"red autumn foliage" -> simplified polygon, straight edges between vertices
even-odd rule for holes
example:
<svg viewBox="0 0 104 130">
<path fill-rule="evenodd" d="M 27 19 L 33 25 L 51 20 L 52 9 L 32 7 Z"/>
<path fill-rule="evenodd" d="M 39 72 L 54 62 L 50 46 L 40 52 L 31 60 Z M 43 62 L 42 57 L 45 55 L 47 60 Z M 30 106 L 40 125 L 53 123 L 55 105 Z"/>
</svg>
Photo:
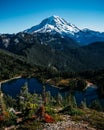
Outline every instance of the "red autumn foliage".
<svg viewBox="0 0 104 130">
<path fill-rule="evenodd" d="M 44 121 L 47 123 L 52 123 L 56 121 L 51 117 L 51 116 L 46 113 L 44 115 Z"/>
<path fill-rule="evenodd" d="M 54 117 L 51 117 L 49 114 L 45 113 L 45 108 L 43 104 L 42 106 L 40 106 L 36 113 L 35 113 L 37 118 L 43 119 L 46 123 L 52 123 L 56 121 L 52 118 Z"/>
</svg>

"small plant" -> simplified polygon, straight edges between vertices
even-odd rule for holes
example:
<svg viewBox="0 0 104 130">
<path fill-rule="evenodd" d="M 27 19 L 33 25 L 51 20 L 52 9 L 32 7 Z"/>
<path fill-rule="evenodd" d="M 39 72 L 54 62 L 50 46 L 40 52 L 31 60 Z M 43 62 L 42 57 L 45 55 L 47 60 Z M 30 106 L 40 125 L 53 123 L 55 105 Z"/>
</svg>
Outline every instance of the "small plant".
<svg viewBox="0 0 104 130">
<path fill-rule="evenodd" d="M 53 107 L 47 106 L 45 108 L 46 113 L 47 113 L 53 116 L 55 113 L 54 109 L 51 108 Z"/>
<path fill-rule="evenodd" d="M 26 122 L 18 127 L 17 130 L 42 130 L 42 123 L 39 121 L 35 121 L 37 120 L 30 122 L 26 123 L 28 122 Z"/>
<path fill-rule="evenodd" d="M 98 111 L 103 111 L 103 109 L 99 101 L 100 100 L 95 99 L 97 100 L 92 101 L 92 102 L 89 106 L 89 108 L 94 109 Z"/>
<path fill-rule="evenodd" d="M 71 107 L 73 106 L 68 106 L 64 107 L 60 112 L 59 110 L 59 113 L 68 114 L 73 116 L 74 115 L 82 115 L 83 113 L 80 109 L 76 108 L 78 109 Z"/>
<path fill-rule="evenodd" d="M 88 121 L 91 126 L 96 127 L 96 129 L 98 129 L 103 130 L 104 128 L 104 114 L 100 113 L 96 111 L 92 111 L 94 112 L 89 116 L 89 120 Z"/>
</svg>

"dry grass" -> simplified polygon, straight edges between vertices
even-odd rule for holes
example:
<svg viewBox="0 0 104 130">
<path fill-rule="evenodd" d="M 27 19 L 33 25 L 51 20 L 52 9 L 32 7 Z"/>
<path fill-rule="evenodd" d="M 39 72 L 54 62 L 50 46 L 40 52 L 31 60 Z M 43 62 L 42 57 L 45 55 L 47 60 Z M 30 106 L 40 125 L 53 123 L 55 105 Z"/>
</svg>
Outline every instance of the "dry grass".
<svg viewBox="0 0 104 130">
<path fill-rule="evenodd" d="M 102 112 L 98 112 L 94 110 L 88 109 L 87 109 L 83 112 L 85 112 L 85 114 L 81 116 L 80 115 L 76 116 L 72 116 L 72 120 L 76 121 L 77 122 L 83 121 L 81 122 L 85 123 L 88 123 L 89 125 L 90 126 L 95 128 L 96 129 L 100 130 L 104 130 L 104 113 Z"/>
</svg>

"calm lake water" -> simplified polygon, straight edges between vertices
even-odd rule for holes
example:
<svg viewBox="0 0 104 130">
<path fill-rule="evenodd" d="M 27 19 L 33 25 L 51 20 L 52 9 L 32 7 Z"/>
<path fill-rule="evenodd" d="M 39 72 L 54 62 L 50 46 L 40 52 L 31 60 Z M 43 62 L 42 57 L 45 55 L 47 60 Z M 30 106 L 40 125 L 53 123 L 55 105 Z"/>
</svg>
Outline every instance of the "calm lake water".
<svg viewBox="0 0 104 130">
<path fill-rule="evenodd" d="M 43 92 L 43 84 L 39 82 L 40 81 L 35 78 L 18 78 L 20 79 L 13 80 L 2 84 L 1 87 L 2 91 L 6 94 L 11 95 L 9 96 L 15 97 L 19 94 L 22 86 L 27 82 L 28 84 L 29 92 L 34 93 L 34 92 L 40 94 Z M 98 99 L 99 99 L 97 92 L 97 88 L 92 86 L 90 87 L 89 87 L 85 90 L 87 91 L 82 92 L 78 91 L 75 92 L 75 96 L 77 103 L 78 104 L 79 104 L 84 100 L 86 100 L 87 104 L 91 103 L 93 100 Z M 56 96 L 58 95 L 59 92 L 62 96 L 68 95 L 70 93 L 68 92 L 64 92 L 60 91 L 60 89 L 56 87 L 46 84 L 45 87 L 46 85 L 46 91 L 50 91 L 51 95 L 55 97 Z M 101 102 L 102 104 L 102 100 L 98 100 Z"/>
<path fill-rule="evenodd" d="M 9 95 L 13 97 L 17 97 L 15 96 L 18 95 L 20 92 L 22 86 L 26 83 L 28 84 L 28 88 L 30 93 L 36 93 L 41 94 L 43 91 L 43 87 L 44 85 L 43 84 L 39 82 L 40 81 L 35 78 L 18 78 L 20 79 L 13 80 L 2 84 L 1 87 L 1 88 L 4 93 Z M 46 90 L 46 91 L 50 91 L 50 92 L 52 96 L 56 96 L 60 90 L 58 89 L 60 88 L 52 87 L 51 85 L 45 84 Z"/>
</svg>

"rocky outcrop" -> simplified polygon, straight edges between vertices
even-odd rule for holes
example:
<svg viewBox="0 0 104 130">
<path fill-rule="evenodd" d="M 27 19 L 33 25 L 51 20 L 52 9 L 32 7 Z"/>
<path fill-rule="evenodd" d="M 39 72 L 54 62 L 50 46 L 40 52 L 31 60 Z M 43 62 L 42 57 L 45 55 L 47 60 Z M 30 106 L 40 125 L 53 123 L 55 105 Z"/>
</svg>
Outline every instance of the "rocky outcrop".
<svg viewBox="0 0 104 130">
<path fill-rule="evenodd" d="M 86 125 L 78 124 L 74 124 L 76 123 L 69 121 L 65 122 L 61 121 L 63 122 L 57 122 L 56 124 L 52 124 L 46 123 L 43 130 L 96 130 L 93 128 L 91 128 Z"/>
<path fill-rule="evenodd" d="M 93 128 L 91 128 L 87 125 L 89 124 L 80 123 L 76 123 L 73 121 L 71 121 L 70 116 L 64 116 L 66 117 L 63 117 L 67 119 L 64 121 L 60 121 L 56 123 L 48 123 L 44 124 L 44 126 L 43 130 L 97 130 Z"/>
</svg>

